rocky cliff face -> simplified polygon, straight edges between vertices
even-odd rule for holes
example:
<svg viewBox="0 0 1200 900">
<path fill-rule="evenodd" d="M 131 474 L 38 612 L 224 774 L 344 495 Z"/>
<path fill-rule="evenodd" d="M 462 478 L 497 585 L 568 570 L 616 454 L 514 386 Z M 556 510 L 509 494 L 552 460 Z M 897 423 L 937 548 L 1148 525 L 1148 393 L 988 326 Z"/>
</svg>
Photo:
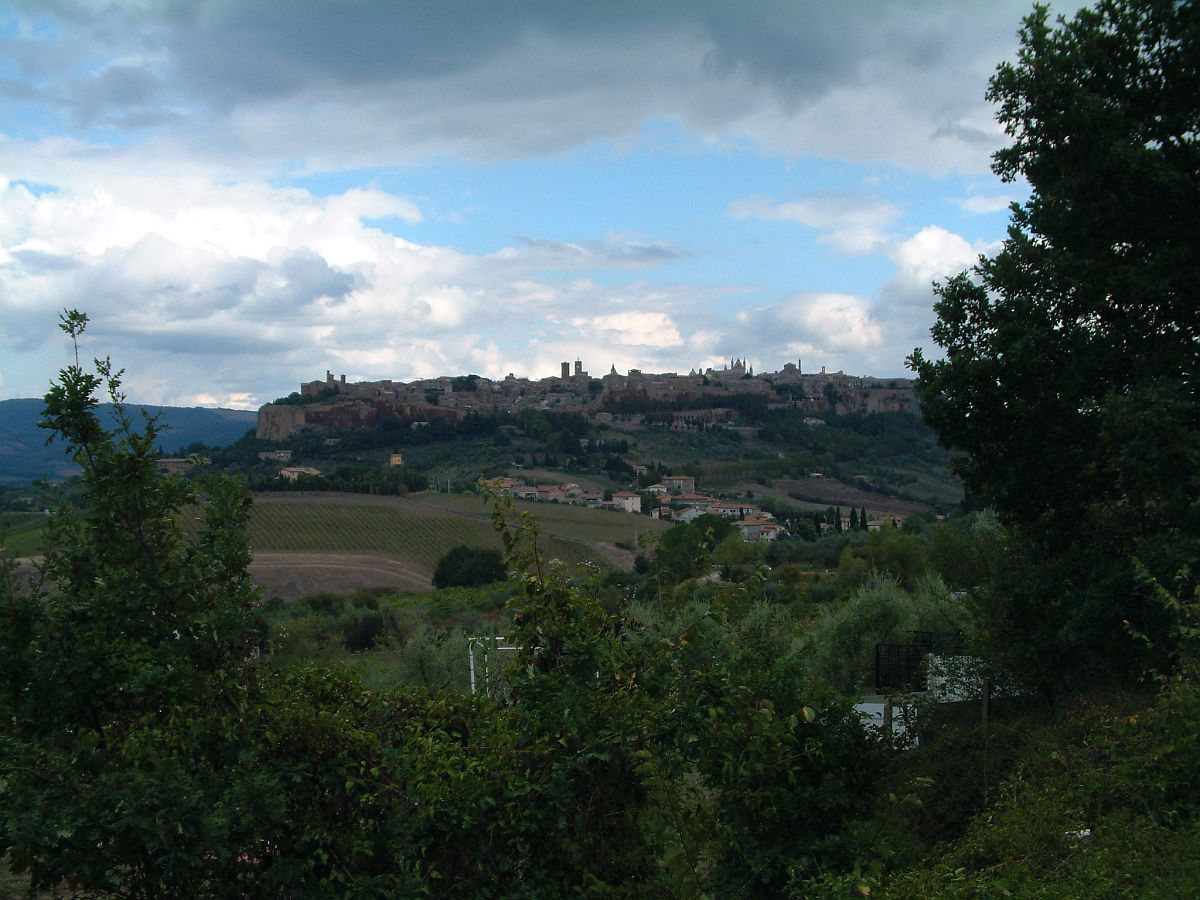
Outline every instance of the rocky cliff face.
<svg viewBox="0 0 1200 900">
<path fill-rule="evenodd" d="M 456 421 L 464 417 L 465 412 L 461 410 L 397 402 L 384 399 L 377 399 L 373 401 L 360 400 L 300 405 L 266 405 L 259 409 L 256 437 L 264 440 L 282 441 L 305 429 L 313 429 L 373 427 L 385 419 L 404 419 L 413 421 L 438 419 Z"/>
<path fill-rule="evenodd" d="M 307 406 L 277 405 L 269 404 L 260 408 L 256 428 L 256 438 L 263 440 L 278 441 L 283 440 L 305 427 Z"/>
<path fill-rule="evenodd" d="M 919 409 L 914 391 L 909 390 L 875 389 L 850 390 L 840 393 L 833 411 L 836 415 L 857 414 L 902 413 L 917 414 Z M 823 398 L 816 411 L 825 412 L 830 409 L 827 399 Z"/>
<path fill-rule="evenodd" d="M 901 412 L 917 414 L 919 408 L 915 392 L 910 389 L 877 389 L 866 393 L 863 402 L 861 411 L 869 414 L 893 412 Z"/>
<path fill-rule="evenodd" d="M 374 426 L 380 418 L 374 404 L 359 402 L 342 403 L 318 403 L 303 405 L 268 405 L 260 408 L 256 434 L 261 439 L 276 441 L 283 440 L 306 428 L 349 428 Z"/>
</svg>

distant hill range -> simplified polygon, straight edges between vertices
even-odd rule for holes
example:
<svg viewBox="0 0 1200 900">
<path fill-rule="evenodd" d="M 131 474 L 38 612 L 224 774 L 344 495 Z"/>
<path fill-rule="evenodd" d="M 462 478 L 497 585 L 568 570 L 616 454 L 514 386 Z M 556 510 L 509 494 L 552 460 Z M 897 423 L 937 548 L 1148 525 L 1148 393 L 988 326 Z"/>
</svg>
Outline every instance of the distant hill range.
<svg viewBox="0 0 1200 900">
<path fill-rule="evenodd" d="M 59 441 L 46 445 L 47 432 L 37 426 L 43 407 L 42 399 L 15 399 L 0 402 L 0 485 L 16 486 L 41 478 L 59 479 L 75 474 L 79 471 L 67 456 L 64 445 Z M 254 411 L 219 409 L 170 407 L 128 404 L 128 411 L 140 421 L 140 410 L 161 415 L 161 449 L 169 455 L 198 441 L 211 446 L 225 446 L 243 436 L 246 431 L 255 427 L 257 415 Z M 111 423 L 112 405 L 102 403 L 98 412 L 105 423 Z"/>
</svg>

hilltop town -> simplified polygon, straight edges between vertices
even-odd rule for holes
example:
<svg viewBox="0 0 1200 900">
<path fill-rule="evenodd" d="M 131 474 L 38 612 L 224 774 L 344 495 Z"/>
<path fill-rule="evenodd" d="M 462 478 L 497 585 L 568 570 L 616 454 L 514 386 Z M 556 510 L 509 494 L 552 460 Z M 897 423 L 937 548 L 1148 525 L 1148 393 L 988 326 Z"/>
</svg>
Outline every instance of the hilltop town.
<svg viewBox="0 0 1200 900">
<path fill-rule="evenodd" d="M 301 384 L 300 391 L 260 408 L 256 435 L 263 440 L 281 441 L 305 429 L 372 427 L 391 418 L 413 422 L 457 421 L 472 413 L 517 414 L 526 409 L 580 414 L 590 422 L 603 423 L 617 416 L 668 410 L 682 423 L 720 423 L 728 411 L 726 407 L 756 396 L 770 408 L 794 408 L 816 416 L 918 411 L 912 380 L 899 378 L 886 379 L 825 372 L 803 373 L 799 362 L 788 362 L 778 372 L 758 373 L 743 359 L 733 359 L 720 368 L 694 369 L 687 374 L 646 373 L 634 368 L 621 376 L 613 366 L 603 377 L 592 377 L 579 360 L 561 363 L 561 375 L 534 380 L 510 374 L 498 381 L 474 375 L 417 380 L 407 383 L 388 380 L 351 383 L 327 371 L 325 379 Z"/>
</svg>

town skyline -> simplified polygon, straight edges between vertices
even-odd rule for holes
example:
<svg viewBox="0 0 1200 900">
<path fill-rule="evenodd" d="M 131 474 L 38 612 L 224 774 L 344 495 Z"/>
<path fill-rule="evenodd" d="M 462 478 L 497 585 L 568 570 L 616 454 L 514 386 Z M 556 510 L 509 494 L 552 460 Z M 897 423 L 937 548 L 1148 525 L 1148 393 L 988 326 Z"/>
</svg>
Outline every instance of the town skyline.
<svg viewBox="0 0 1200 900">
<path fill-rule="evenodd" d="M 355 382 L 326 369 L 325 378 L 301 383 L 300 390 L 260 407 L 256 432 L 259 439 L 279 441 L 308 429 L 375 427 L 390 419 L 417 427 L 433 420 L 454 423 L 473 413 L 519 415 L 528 410 L 577 414 L 592 423 L 612 423 L 615 410 L 645 411 L 645 407 L 679 408 L 671 414 L 681 428 L 700 428 L 728 422 L 732 405 L 749 395 L 765 408 L 792 408 L 815 414 L 902 412 L 916 414 L 918 407 L 911 379 L 879 378 L 835 372 L 802 373 L 799 361 L 785 363 L 779 371 L 753 374 L 744 360 L 734 359 L 726 366 L 681 374 L 644 372 L 635 368 L 621 376 L 612 365 L 609 373 L 597 376 L 582 369 L 582 361 L 560 363 L 560 375 L 531 379 L 510 373 L 500 380 L 474 375 L 445 375 L 406 382 L 388 379 Z"/>
<path fill-rule="evenodd" d="M 558 372 L 548 375 L 522 374 L 510 372 L 501 377 L 488 376 L 477 372 L 449 372 L 422 378 L 415 378 L 405 382 L 400 379 L 354 379 L 343 372 L 335 379 L 333 369 L 326 369 L 325 382 L 332 384 L 335 380 L 343 384 L 390 382 L 403 383 L 423 383 L 465 377 L 475 377 L 492 381 L 515 379 L 533 381 L 542 381 L 583 377 L 598 378 L 608 375 L 620 375 L 614 363 L 610 363 L 609 371 L 597 372 L 583 368 L 585 362 L 579 356 L 572 360 L 561 360 L 558 364 Z M 729 373 L 755 376 L 755 366 L 748 356 L 735 356 L 721 361 L 719 370 L 716 365 L 690 367 L 688 376 Z M 776 371 L 760 367 L 758 375 L 771 375 L 794 370 L 797 374 L 814 375 L 826 375 L 826 366 L 820 365 L 817 372 L 803 370 L 803 360 L 798 357 L 795 361 L 787 360 Z M 650 372 L 639 366 L 626 368 L 626 375 L 666 376 L 677 377 L 683 375 L 681 371 Z M 913 380 L 908 376 L 876 376 L 870 373 L 856 374 L 839 371 L 828 374 L 847 375 L 851 377 L 882 380 Z M 309 383 L 302 383 L 302 388 L 309 384 L 319 384 L 320 380 Z"/>
</svg>

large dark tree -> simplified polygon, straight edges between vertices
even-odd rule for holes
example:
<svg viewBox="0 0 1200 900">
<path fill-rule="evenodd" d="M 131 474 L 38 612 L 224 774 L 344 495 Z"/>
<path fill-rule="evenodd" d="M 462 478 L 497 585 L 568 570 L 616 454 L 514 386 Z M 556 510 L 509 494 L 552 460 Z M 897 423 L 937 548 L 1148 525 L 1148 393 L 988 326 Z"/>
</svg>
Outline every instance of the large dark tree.
<svg viewBox="0 0 1200 900">
<path fill-rule="evenodd" d="M 1196 556 L 1200 475 L 1200 414 L 1196 381 L 1200 326 L 1200 15 L 1198 3 L 1167 0 L 1106 0 L 1054 24 L 1040 6 L 1023 23 L 1018 60 L 1000 66 L 988 90 L 1011 144 L 996 154 L 993 168 L 1004 180 L 1026 180 L 1032 192 L 1024 205 L 1014 205 L 1007 239 L 999 253 L 937 287 L 935 341 L 946 353 L 941 361 L 913 353 L 924 414 L 946 446 L 967 452 L 960 469 L 969 491 L 985 494 L 1019 539 L 1032 582 L 1008 591 L 1016 599 L 1005 608 L 1009 640 L 1046 641 L 1045 651 L 1068 661 L 1101 656 L 1095 640 L 1118 641 L 1123 619 L 1145 616 L 1138 604 L 1139 571 L 1167 580 Z"/>
</svg>

